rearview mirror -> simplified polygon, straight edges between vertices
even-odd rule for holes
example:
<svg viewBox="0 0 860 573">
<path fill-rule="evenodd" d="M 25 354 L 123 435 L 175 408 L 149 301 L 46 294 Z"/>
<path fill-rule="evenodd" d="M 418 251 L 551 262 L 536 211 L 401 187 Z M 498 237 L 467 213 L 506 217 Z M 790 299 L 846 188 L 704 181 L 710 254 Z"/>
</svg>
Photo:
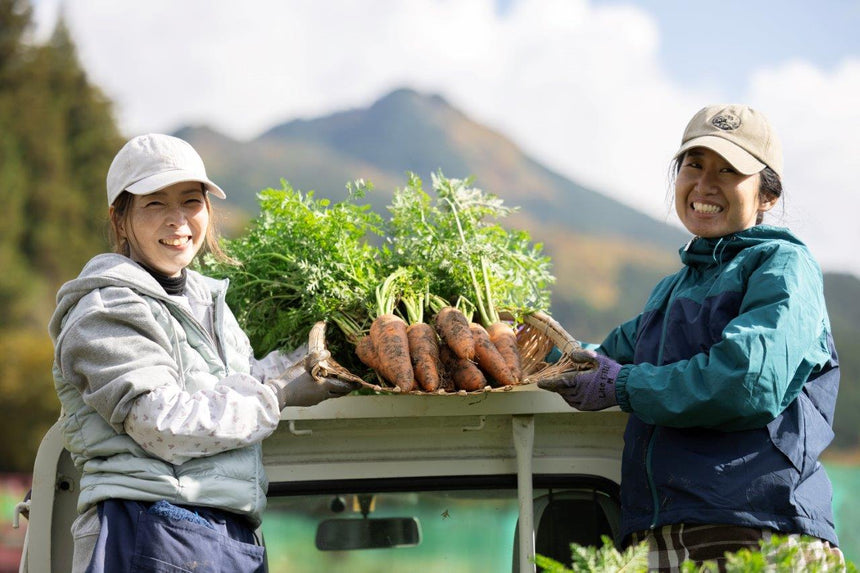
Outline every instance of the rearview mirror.
<svg viewBox="0 0 860 573">
<path fill-rule="evenodd" d="M 319 524 L 316 535 L 316 548 L 322 551 L 336 551 L 401 547 L 418 545 L 421 540 L 419 521 L 413 517 L 404 518 L 342 518 L 325 520 Z"/>
</svg>

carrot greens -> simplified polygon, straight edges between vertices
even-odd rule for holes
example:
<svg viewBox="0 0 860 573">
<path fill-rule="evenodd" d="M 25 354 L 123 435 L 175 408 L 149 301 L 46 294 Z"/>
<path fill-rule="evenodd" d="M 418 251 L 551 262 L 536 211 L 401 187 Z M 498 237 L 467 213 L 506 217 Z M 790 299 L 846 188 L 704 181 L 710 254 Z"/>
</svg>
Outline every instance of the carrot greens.
<svg viewBox="0 0 860 573">
<path fill-rule="evenodd" d="M 551 276 L 549 260 L 526 232 L 506 229 L 499 221 L 515 211 L 497 197 L 472 186 L 472 180 L 450 179 L 440 172 L 432 175 L 432 189 L 428 193 L 417 175 L 409 173 L 407 185 L 394 191 L 385 219 L 361 201 L 373 186 L 361 180 L 348 184 L 348 198 L 338 203 L 293 189 L 286 181 L 280 189 L 265 189 L 258 194 L 260 212 L 243 236 L 222 242 L 226 254 L 240 264 L 228 264 L 207 256 L 203 261 L 204 273 L 232 281 L 227 301 L 249 337 L 258 357 L 276 349 L 291 350 L 306 342 L 312 326 L 321 320 L 338 326 L 328 330 L 326 342 L 334 358 L 349 370 L 359 369 L 366 380 L 373 376 L 371 368 L 401 391 L 412 392 L 416 379 L 421 390 L 435 393 L 443 383 L 440 358 L 468 376 L 456 387 L 470 391 L 485 387 L 484 374 L 472 372 L 474 351 L 470 346 L 453 342 L 454 318 L 461 336 L 471 339 L 470 328 L 472 317 L 491 332 L 510 338 L 516 354 L 516 338 L 509 323 L 495 332 L 491 328 L 503 310 L 515 317 L 549 308 Z M 504 375 L 501 367 L 490 369 L 489 357 L 483 359 L 493 384 L 518 384 L 519 374 Z M 490 350 L 488 334 L 478 331 L 485 349 Z M 441 337 L 445 344 L 436 344 L 439 329 L 453 334 Z M 417 349 L 407 350 L 407 342 Z M 430 357 L 420 361 L 419 354 Z"/>
<path fill-rule="evenodd" d="M 266 189 L 259 193 L 260 213 L 245 234 L 235 239 L 224 241 L 224 251 L 240 265 L 220 263 L 210 257 L 205 260 L 207 274 L 230 279 L 228 303 L 247 333 L 257 354 L 263 355 L 274 349 L 292 349 L 307 341 L 308 333 L 315 322 L 325 320 L 336 323 L 346 339 L 356 337 L 369 323 L 368 304 L 382 275 L 378 251 L 368 242 L 369 236 L 381 234 L 382 218 L 367 205 L 358 202 L 371 187 L 361 180 L 348 185 L 349 194 L 345 202 L 333 203 L 324 198 L 316 199 L 313 192 L 302 193 L 283 181 L 283 189 Z"/>
<path fill-rule="evenodd" d="M 413 265 L 420 260 L 416 272 L 425 274 L 430 292 L 454 303 L 461 296 L 468 295 L 481 313 L 481 301 L 485 312 L 495 316 L 496 307 L 516 314 L 550 308 L 550 285 L 554 282 L 548 257 L 542 255 L 542 245 L 532 243 L 527 232 L 507 229 L 498 222 L 516 210 L 506 206 L 500 198 L 471 186 L 471 180 L 451 179 L 439 173 L 432 175 L 432 186 L 435 198 L 424 190 L 420 178 L 411 173 L 408 185 L 396 191 L 389 209 L 390 217 L 385 226 L 386 254 L 383 260 L 387 268 Z M 475 269 L 481 269 L 481 282 Z"/>
</svg>

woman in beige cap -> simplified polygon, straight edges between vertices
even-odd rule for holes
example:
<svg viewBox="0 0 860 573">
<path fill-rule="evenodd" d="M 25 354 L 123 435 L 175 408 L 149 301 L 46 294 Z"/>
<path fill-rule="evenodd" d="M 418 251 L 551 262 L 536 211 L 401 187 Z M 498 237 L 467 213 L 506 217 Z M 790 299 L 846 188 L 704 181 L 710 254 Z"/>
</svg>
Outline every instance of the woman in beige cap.
<svg viewBox="0 0 860 573">
<path fill-rule="evenodd" d="M 77 278 L 62 286 L 50 328 L 55 347 L 54 380 L 61 403 L 65 444 L 81 474 L 77 521 L 73 523 L 74 559 L 72 570 L 111 573 L 135 570 L 263 571 L 265 554 L 255 535 L 266 500 L 267 481 L 263 471 L 260 442 L 275 430 L 284 406 L 309 406 L 354 389 L 339 380 L 314 381 L 308 370 L 323 357 L 306 355 L 293 362 L 278 353 L 256 362 L 248 340 L 225 303 L 226 282 L 211 279 L 187 268 L 204 246 L 221 256 L 211 222 L 211 196 L 224 198 L 224 192 L 208 178 L 201 158 L 187 142 L 167 135 L 149 134 L 131 139 L 116 155 L 107 176 L 107 198 L 115 253 L 94 256 Z"/>
<path fill-rule="evenodd" d="M 818 458 L 833 438 L 832 423 L 840 372 L 823 295 L 821 270 L 804 244 L 787 229 L 763 224 L 763 216 L 777 204 L 782 193 L 782 153 L 779 141 L 763 114 L 745 105 L 711 105 L 701 110 L 690 120 L 674 158 L 675 209 L 693 238 L 679 251 L 684 268 L 658 283 L 641 314 L 613 330 L 601 344 L 582 351 L 580 358 L 596 364 L 594 369 L 539 382 L 540 387 L 557 392 L 579 410 L 597 410 L 617 405 L 630 415 L 625 435 L 621 488 L 622 508 L 621 543 L 648 541 L 650 570 L 677 571 L 684 560 L 724 562 L 724 553 L 754 547 L 774 534 L 816 537 L 812 548 L 841 561 L 831 508 L 832 486 Z"/>
</svg>

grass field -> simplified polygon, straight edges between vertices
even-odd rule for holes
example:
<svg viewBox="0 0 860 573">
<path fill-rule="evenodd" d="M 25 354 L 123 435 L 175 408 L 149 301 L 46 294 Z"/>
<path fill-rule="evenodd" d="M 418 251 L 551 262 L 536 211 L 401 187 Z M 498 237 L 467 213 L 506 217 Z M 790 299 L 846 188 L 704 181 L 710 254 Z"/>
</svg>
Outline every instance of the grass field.
<svg viewBox="0 0 860 573">
<path fill-rule="evenodd" d="M 834 493 L 833 506 L 837 532 L 840 542 L 840 546 L 847 559 L 856 564 L 860 563 L 860 465 L 853 463 L 849 464 L 831 462 L 824 465 L 833 484 Z"/>
</svg>

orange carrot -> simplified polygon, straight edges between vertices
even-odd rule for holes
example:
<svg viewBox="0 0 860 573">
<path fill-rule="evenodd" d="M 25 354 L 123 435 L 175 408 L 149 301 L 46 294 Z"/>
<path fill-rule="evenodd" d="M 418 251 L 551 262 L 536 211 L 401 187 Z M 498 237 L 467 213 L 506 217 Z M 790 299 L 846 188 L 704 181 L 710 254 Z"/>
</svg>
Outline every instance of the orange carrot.
<svg viewBox="0 0 860 573">
<path fill-rule="evenodd" d="M 476 323 L 472 323 L 470 327 L 475 345 L 475 354 L 478 367 L 494 382 L 498 385 L 509 386 L 516 384 L 517 380 L 513 376 L 504 359 L 494 344 L 492 343 L 488 334 L 484 327 Z"/>
<path fill-rule="evenodd" d="M 490 339 L 503 357 L 511 373 L 518 383 L 522 380 L 522 372 L 521 359 L 518 348 L 516 335 L 511 326 L 504 322 L 495 322 L 487 329 Z"/>
<path fill-rule="evenodd" d="M 486 386 L 487 382 L 481 370 L 470 360 L 458 357 L 451 348 L 443 344 L 440 348 L 440 356 L 448 374 L 453 381 L 456 390 L 475 391 L 480 390 Z"/>
<path fill-rule="evenodd" d="M 376 349 L 374 346 L 372 338 L 367 334 L 360 339 L 356 345 L 356 353 L 361 362 L 370 368 L 375 370 L 379 369 L 378 359 Z"/>
<path fill-rule="evenodd" d="M 441 365 L 439 355 L 439 347 L 436 332 L 428 323 L 418 322 L 408 326 L 406 331 L 409 344 L 409 351 L 414 374 L 419 387 L 424 391 L 433 392 L 437 390 L 441 383 Z"/>
<path fill-rule="evenodd" d="M 375 319 L 370 328 L 370 336 L 376 349 L 379 369 L 377 369 L 384 379 L 392 383 L 403 391 L 407 392 L 413 390 L 415 383 L 409 352 L 408 341 L 406 332 L 407 324 L 399 317 L 392 314 L 382 314 Z"/>
<path fill-rule="evenodd" d="M 469 327 L 469 322 L 463 313 L 454 307 L 447 306 L 441 309 L 435 316 L 435 327 L 442 341 L 445 342 L 458 357 L 470 360 L 474 359 L 474 342 Z"/>
</svg>

